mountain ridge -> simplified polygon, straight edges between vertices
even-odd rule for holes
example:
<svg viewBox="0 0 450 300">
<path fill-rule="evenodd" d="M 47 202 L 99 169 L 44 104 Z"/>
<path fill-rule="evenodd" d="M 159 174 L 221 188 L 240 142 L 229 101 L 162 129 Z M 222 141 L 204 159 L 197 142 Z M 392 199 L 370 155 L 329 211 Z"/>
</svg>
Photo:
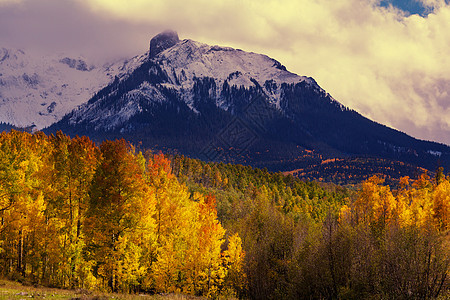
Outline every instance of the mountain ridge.
<svg viewBox="0 0 450 300">
<path fill-rule="evenodd" d="M 216 79 L 214 88 L 215 95 L 209 95 L 216 98 L 216 105 L 225 110 L 229 110 L 229 104 L 222 96 L 224 89 L 233 88 L 255 88 L 264 89 L 265 94 L 269 96 L 270 102 L 279 108 L 279 96 L 277 87 L 284 83 L 296 83 L 305 81 L 319 90 L 323 91 L 311 77 L 299 76 L 286 70 L 286 68 L 277 61 L 265 55 L 252 53 L 228 47 L 212 46 L 187 39 L 176 43 L 172 46 L 162 50 L 155 55 L 151 49 L 143 55 L 148 57 L 148 61 L 142 60 L 143 64 L 138 68 L 148 68 L 151 80 L 167 89 L 178 91 L 188 107 L 196 113 L 200 113 L 193 105 L 195 89 L 199 87 L 202 78 L 211 78 Z M 147 84 L 149 80 L 140 82 L 144 86 L 136 87 L 131 91 L 147 92 L 149 100 L 162 100 L 158 92 L 151 86 Z M 99 99 L 98 94 L 103 95 L 108 86 L 89 100 L 88 104 L 92 104 Z M 235 55 L 220 55 L 219 52 L 233 52 Z M 127 97 L 132 98 L 134 94 L 130 93 Z M 139 107 L 135 106 L 135 112 L 139 111 Z M 83 110 L 83 106 L 75 111 Z M 154 39 L 160 38 L 158 34 Z M 259 82 L 265 84 L 260 86 Z M 77 123 L 72 120 L 72 124 Z M 132 74 L 127 74 L 132 77 Z"/>
<path fill-rule="evenodd" d="M 82 56 L 74 57 L 63 54 L 46 55 L 31 51 L 11 48 L 0 48 L 0 122 L 8 123 L 18 127 L 34 127 L 35 130 L 39 130 L 60 120 L 63 116 L 88 100 L 99 90 L 113 81 L 115 77 L 122 77 L 133 70 L 135 66 L 139 64 L 139 56 L 126 60 L 119 60 L 115 62 L 95 65 Z"/>
<path fill-rule="evenodd" d="M 129 73 L 99 91 L 96 95 L 47 129 L 48 133 L 62 130 L 68 134 L 88 135 L 98 141 L 123 137 L 143 147 L 179 153 L 209 161 L 220 161 L 266 167 L 273 171 L 288 171 L 319 166 L 323 160 L 335 158 L 368 157 L 400 161 L 435 171 L 439 166 L 450 167 L 450 147 L 437 143 L 417 140 L 404 133 L 375 122 L 344 106 L 318 85 L 314 79 L 289 72 L 281 63 L 265 55 L 248 52 L 228 47 L 212 46 L 188 39 L 182 40 L 170 32 L 170 42 L 151 55 L 151 49 L 141 57 L 141 64 Z M 383 168 L 390 168 L 388 163 L 383 162 Z"/>
</svg>

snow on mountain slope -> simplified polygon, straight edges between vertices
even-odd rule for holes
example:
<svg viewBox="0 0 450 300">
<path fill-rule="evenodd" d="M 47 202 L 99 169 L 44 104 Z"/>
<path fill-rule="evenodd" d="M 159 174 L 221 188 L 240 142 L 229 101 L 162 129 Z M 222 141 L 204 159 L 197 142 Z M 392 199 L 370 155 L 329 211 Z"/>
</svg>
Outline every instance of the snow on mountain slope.
<svg viewBox="0 0 450 300">
<path fill-rule="evenodd" d="M 282 85 L 303 83 L 322 95 L 326 93 L 312 78 L 291 73 L 279 62 L 265 55 L 248 52 L 228 47 L 212 46 L 188 39 L 180 41 L 176 32 L 169 31 L 156 35 L 150 42 L 150 50 L 141 57 L 148 56 L 148 62 L 139 66 L 139 72 L 129 75 L 134 78 L 132 83 L 123 80 L 109 86 L 107 92 L 100 97 L 95 97 L 71 113 L 66 122 L 71 126 L 81 123 L 89 123 L 94 130 L 114 130 L 119 128 L 134 116 L 143 112 L 149 104 L 164 103 L 174 95 L 167 96 L 165 91 L 170 90 L 196 114 L 200 113 L 195 101 L 199 99 L 198 90 L 200 85 L 205 88 L 204 84 L 198 83 L 205 80 L 210 83 L 207 88 L 209 96 L 218 108 L 225 111 L 232 110 L 237 95 L 229 93 L 231 89 L 258 90 L 270 104 L 282 111 L 281 104 L 283 90 Z M 344 109 L 342 105 L 327 95 L 331 100 Z"/>
<path fill-rule="evenodd" d="M 312 78 L 297 75 L 287 71 L 279 62 L 265 55 L 248 52 L 228 47 L 212 46 L 187 39 L 180 42 L 176 45 L 162 52 L 155 57 L 162 65 L 169 77 L 171 82 L 170 86 L 175 89 L 183 91 L 187 91 L 191 90 L 194 84 L 194 78 L 198 78 L 207 77 L 214 78 L 217 87 L 222 87 L 226 80 L 230 86 L 254 87 L 257 82 L 265 91 L 272 103 L 279 106 L 280 95 L 276 93 L 282 83 L 294 83 L 305 81 L 313 85 L 317 85 Z M 216 89 L 217 106 L 227 109 L 228 104 L 221 101 L 220 95 L 221 89 Z M 273 89 L 269 90 L 265 89 L 264 85 L 266 81 L 271 81 Z M 185 101 L 192 106 L 192 98 L 189 94 L 185 94 Z"/>
<path fill-rule="evenodd" d="M 72 58 L 62 55 L 45 56 L 22 50 L 0 48 L 0 122 L 8 123 L 21 127 L 33 126 L 37 129 L 41 129 L 61 119 L 64 115 L 91 98 L 95 93 L 118 77 L 122 77 L 129 73 L 146 59 L 146 55 L 139 56 L 127 61 L 123 61 L 101 66 L 92 65 L 80 57 Z"/>
</svg>

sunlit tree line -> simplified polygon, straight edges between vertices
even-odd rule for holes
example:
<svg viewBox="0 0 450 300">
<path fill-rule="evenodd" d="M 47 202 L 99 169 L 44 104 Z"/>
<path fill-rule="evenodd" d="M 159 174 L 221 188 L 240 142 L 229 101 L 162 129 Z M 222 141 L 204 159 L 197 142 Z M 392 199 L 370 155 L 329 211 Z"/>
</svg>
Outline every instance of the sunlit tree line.
<svg viewBox="0 0 450 300">
<path fill-rule="evenodd" d="M 256 191 L 254 207 L 249 209 L 249 213 L 239 221 L 237 230 L 241 235 L 246 253 L 245 269 L 248 279 L 248 293 L 252 299 L 429 299 L 441 296 L 443 300 L 449 297 L 450 238 L 448 228 L 448 217 L 450 205 L 450 181 L 446 179 L 437 184 L 424 177 L 410 185 L 404 178 L 404 185 L 393 191 L 375 177 L 364 183 L 353 199 L 338 210 L 331 208 L 323 221 L 316 221 L 307 216 L 296 221 L 270 205 L 270 199 L 264 189 Z"/>
<path fill-rule="evenodd" d="M 86 137 L 71 138 L 61 133 L 49 136 L 12 131 L 0 134 L 0 271 L 5 277 L 53 286 L 128 292 L 174 292 L 212 297 L 227 296 L 256 299 L 425 299 L 450 297 L 450 237 L 449 233 L 450 195 L 450 178 L 439 171 L 433 180 L 424 174 L 418 180 L 402 179 L 396 188 L 392 189 L 377 177 L 370 178 L 353 191 L 333 185 L 319 184 L 244 166 L 207 163 L 178 156 L 168 158 L 161 154 L 141 153 L 124 141 L 105 141 L 99 147 Z"/>
<path fill-rule="evenodd" d="M 238 234 L 228 235 L 217 219 L 214 196 L 190 192 L 172 175 L 169 162 L 163 155 L 141 154 L 124 140 L 104 142 L 98 147 L 86 137 L 71 138 L 61 133 L 49 136 L 39 133 L 34 134 L 12 131 L 0 134 L 0 272 L 7 277 L 52 286 L 75 288 L 92 288 L 104 290 L 130 292 L 140 291 L 157 292 L 178 292 L 203 296 L 235 295 L 237 286 L 242 285 L 244 254 Z"/>
<path fill-rule="evenodd" d="M 207 163 L 177 156 L 172 159 L 175 174 L 193 190 L 216 194 L 220 219 L 228 231 L 239 233 L 245 253 L 244 267 L 247 283 L 244 296 L 254 299 L 429 299 L 439 297 L 446 300 L 450 295 L 450 244 L 449 225 L 450 203 L 450 178 L 445 176 L 440 168 L 433 180 L 424 173 L 417 181 L 404 177 L 393 190 L 378 177 L 370 178 L 353 191 L 338 186 L 304 182 L 298 179 L 248 167 L 218 163 Z"/>
</svg>

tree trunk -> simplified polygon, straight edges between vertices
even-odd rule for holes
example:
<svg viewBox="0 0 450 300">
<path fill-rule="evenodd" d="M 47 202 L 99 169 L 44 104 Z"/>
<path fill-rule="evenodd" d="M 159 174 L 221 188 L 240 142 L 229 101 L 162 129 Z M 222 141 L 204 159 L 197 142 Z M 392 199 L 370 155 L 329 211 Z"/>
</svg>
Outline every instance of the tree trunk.
<svg viewBox="0 0 450 300">
<path fill-rule="evenodd" d="M 17 271 L 24 276 L 25 274 L 23 266 L 23 234 L 22 230 L 19 230 L 19 239 L 17 253 L 18 254 L 17 259 Z"/>
</svg>

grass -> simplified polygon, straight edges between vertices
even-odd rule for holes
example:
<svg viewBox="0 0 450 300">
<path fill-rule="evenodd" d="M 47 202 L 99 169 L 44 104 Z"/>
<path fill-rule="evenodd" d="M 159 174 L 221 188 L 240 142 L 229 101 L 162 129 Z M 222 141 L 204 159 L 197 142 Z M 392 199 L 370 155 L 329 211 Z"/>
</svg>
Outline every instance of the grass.
<svg viewBox="0 0 450 300">
<path fill-rule="evenodd" d="M 15 299 L 19 300 L 34 299 L 70 299 L 91 300 L 122 299 L 130 299 L 171 300 L 177 300 L 200 299 L 202 298 L 175 294 L 159 295 L 138 295 L 116 294 L 111 294 L 94 292 L 83 290 L 75 290 L 61 289 L 42 287 L 27 286 L 17 282 L 6 280 L 0 280 L 0 300 L 7 299 Z"/>
</svg>

